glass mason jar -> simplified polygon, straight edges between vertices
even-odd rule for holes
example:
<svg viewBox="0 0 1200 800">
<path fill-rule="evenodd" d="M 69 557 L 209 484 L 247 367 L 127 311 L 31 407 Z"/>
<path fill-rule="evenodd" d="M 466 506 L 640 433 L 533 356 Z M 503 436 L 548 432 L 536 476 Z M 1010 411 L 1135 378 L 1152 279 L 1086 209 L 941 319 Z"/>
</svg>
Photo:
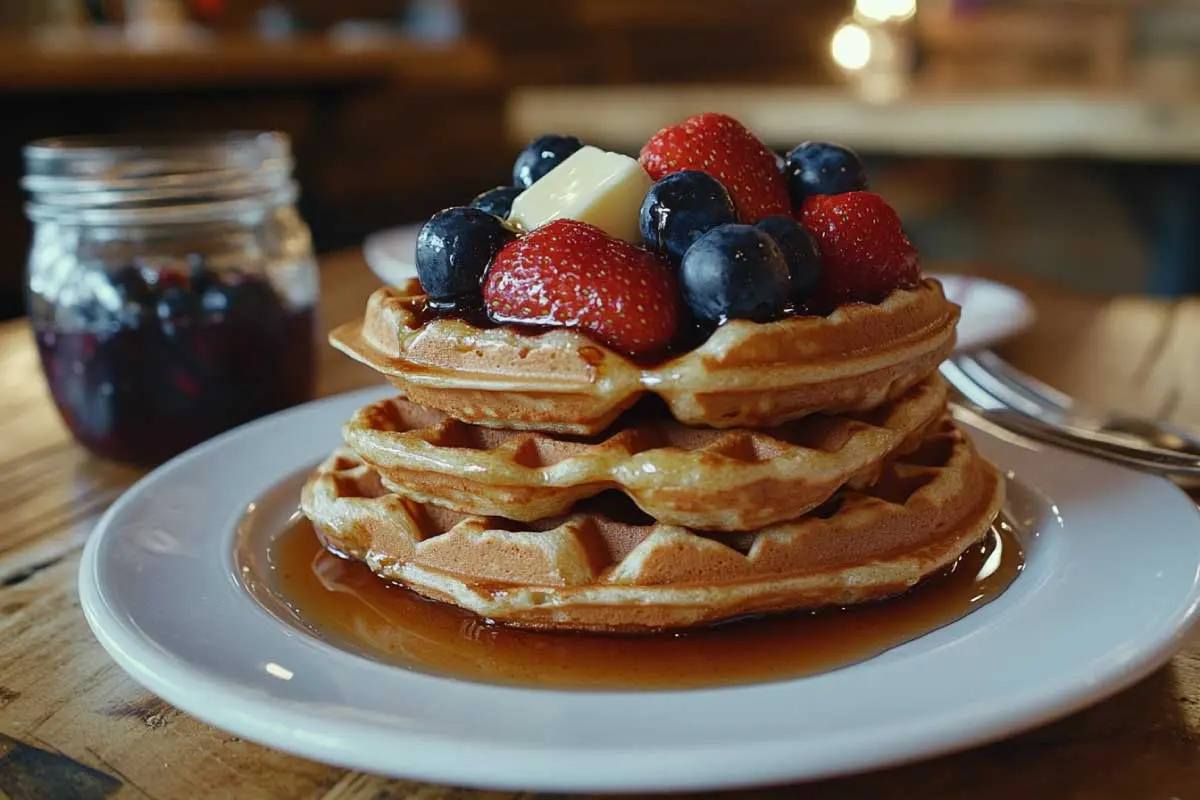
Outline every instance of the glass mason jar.
<svg viewBox="0 0 1200 800">
<path fill-rule="evenodd" d="M 240 133 L 216 136 L 137 140 L 65 138 L 34 142 L 25 148 L 27 212 L 35 228 L 28 264 L 28 312 L 51 393 L 66 424 L 78 440 L 98 455 L 138 464 L 155 464 L 227 429 L 310 398 L 313 389 L 318 275 L 309 230 L 294 208 L 297 193 L 288 138 L 276 133 Z"/>
</svg>

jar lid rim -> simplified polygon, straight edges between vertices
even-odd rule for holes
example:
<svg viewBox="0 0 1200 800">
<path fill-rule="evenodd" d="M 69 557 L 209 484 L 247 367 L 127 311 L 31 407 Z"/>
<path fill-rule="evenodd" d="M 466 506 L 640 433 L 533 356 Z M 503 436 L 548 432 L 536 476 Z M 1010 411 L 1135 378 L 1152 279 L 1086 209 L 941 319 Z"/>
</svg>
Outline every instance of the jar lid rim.
<svg viewBox="0 0 1200 800">
<path fill-rule="evenodd" d="M 295 181 L 289 181 L 273 189 L 213 200 L 196 200 L 169 205 L 116 207 L 75 205 L 31 201 L 24 204 L 27 217 L 36 222 L 55 220 L 60 223 L 78 225 L 143 225 L 200 222 L 234 219 L 247 215 L 264 214 L 273 209 L 294 204 L 299 197 L 299 188 Z"/>
<path fill-rule="evenodd" d="M 220 204 L 231 200 L 272 197 L 289 186 L 294 165 L 287 134 L 265 131 L 235 131 L 215 133 L 188 133 L 147 136 L 108 135 L 52 138 L 33 142 L 25 147 L 26 172 L 20 183 L 34 202 L 26 208 L 39 213 L 79 209 L 108 210 L 115 213 L 166 205 Z"/>
</svg>

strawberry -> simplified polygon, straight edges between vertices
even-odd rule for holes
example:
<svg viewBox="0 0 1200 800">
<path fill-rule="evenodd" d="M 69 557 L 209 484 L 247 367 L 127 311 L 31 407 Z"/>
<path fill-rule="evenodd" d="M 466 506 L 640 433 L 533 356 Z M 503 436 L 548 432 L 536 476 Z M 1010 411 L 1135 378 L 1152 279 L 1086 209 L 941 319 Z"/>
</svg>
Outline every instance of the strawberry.
<svg viewBox="0 0 1200 800">
<path fill-rule="evenodd" d="M 790 214 L 790 202 L 786 182 L 779 171 L 775 155 L 756 137 L 738 121 L 726 115 L 715 113 L 705 113 L 691 117 L 678 125 L 662 129 L 649 140 L 640 152 L 639 161 L 648 174 L 656 181 L 667 175 L 686 170 L 701 170 L 718 179 L 728 190 L 735 204 L 738 220 L 743 223 L 752 224 L 766 217 Z"/>
<path fill-rule="evenodd" d="M 490 316 L 496 321 L 579 328 L 610 347 L 631 356 L 651 355 L 666 348 L 678 329 L 681 310 L 680 292 L 673 270 L 654 254 L 611 236 L 593 225 L 568 219 L 559 218 L 503 246 L 495 257 L 483 285 L 484 302 Z"/>
<path fill-rule="evenodd" d="M 817 241 L 822 259 L 822 277 L 815 296 L 820 303 L 829 304 L 858 300 L 876 303 L 896 288 L 912 288 L 921 278 L 918 252 L 904 233 L 898 214 L 878 195 L 864 190 L 835 195 L 815 195 L 807 198 L 797 216 Z"/>
</svg>

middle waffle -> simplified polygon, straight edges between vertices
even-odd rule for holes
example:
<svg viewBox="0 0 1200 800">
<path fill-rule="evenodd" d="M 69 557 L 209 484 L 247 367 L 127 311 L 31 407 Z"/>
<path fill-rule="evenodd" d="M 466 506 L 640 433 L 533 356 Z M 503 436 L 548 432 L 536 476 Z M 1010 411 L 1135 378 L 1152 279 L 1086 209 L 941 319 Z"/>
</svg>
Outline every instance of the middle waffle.
<svg viewBox="0 0 1200 800">
<path fill-rule="evenodd" d="M 566 513 L 576 501 L 616 488 L 657 521 L 701 530 L 748 531 L 795 518 L 821 505 L 843 486 L 859 488 L 873 484 L 887 458 L 913 450 L 946 410 L 946 385 L 935 375 L 871 412 L 845 415 L 815 415 L 772 428 L 756 430 L 716 430 L 687 427 L 669 418 L 629 414 L 599 437 L 573 437 L 480 427 L 463 423 L 398 397 L 362 407 L 344 428 L 344 439 L 363 461 L 376 470 L 389 490 L 408 498 L 472 514 L 529 522 Z"/>
</svg>

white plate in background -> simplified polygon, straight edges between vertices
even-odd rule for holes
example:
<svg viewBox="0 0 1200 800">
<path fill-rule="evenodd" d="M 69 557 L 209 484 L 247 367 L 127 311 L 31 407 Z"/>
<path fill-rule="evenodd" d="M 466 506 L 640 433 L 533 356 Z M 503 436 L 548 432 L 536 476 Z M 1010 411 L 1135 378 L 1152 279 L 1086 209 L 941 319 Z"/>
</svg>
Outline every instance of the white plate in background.
<svg viewBox="0 0 1200 800">
<path fill-rule="evenodd" d="M 411 278 L 416 278 L 415 259 L 416 238 L 421 224 L 415 224 L 383 230 L 368 235 L 363 242 L 363 252 L 365 259 L 372 270 L 383 283 L 390 285 L 398 285 Z"/>
<path fill-rule="evenodd" d="M 971 350 L 992 346 L 1010 338 L 1030 326 L 1035 319 L 1035 310 L 1029 299 L 1016 289 L 994 281 L 963 275 L 933 273 L 932 277 L 941 279 L 949 298 L 964 308 L 958 328 L 958 350 Z M 415 242 L 420 225 L 409 225 L 377 232 L 367 237 L 363 246 L 364 256 L 373 271 L 384 283 L 394 285 L 416 277 L 415 262 Z"/>
<path fill-rule="evenodd" d="M 931 277 L 939 279 L 942 283 L 948 298 L 962 307 L 962 313 L 957 329 L 957 350 L 973 350 L 992 346 L 1008 339 L 1028 328 L 1035 320 L 1036 312 L 1032 303 L 1024 294 L 1005 284 L 972 276 L 933 273 Z"/>
</svg>

